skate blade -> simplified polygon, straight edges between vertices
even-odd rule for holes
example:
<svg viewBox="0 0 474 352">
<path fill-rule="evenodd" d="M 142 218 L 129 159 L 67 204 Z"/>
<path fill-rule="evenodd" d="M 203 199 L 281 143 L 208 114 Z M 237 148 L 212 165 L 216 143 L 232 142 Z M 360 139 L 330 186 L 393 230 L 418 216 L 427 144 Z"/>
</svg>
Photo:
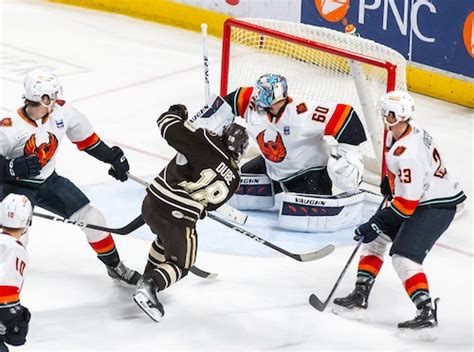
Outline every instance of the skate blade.
<svg viewBox="0 0 474 352">
<path fill-rule="evenodd" d="M 363 320 L 365 317 L 365 311 L 367 310 L 360 308 L 355 308 L 349 309 L 341 306 L 335 305 L 332 309 L 333 314 L 339 315 L 339 316 L 350 319 L 355 320 Z"/>
<path fill-rule="evenodd" d="M 152 307 L 149 305 L 150 301 L 146 295 L 142 292 L 136 292 L 133 297 L 133 298 L 136 303 L 150 318 L 156 322 L 160 322 L 160 321 L 163 316 L 163 315 L 158 308 Z"/>
<path fill-rule="evenodd" d="M 438 331 L 437 327 L 426 327 L 428 328 L 414 329 L 408 329 L 404 328 L 400 329 L 399 327 L 397 336 L 403 339 L 410 340 L 415 340 L 413 341 L 420 340 L 430 342 L 436 341 L 438 338 Z"/>
</svg>

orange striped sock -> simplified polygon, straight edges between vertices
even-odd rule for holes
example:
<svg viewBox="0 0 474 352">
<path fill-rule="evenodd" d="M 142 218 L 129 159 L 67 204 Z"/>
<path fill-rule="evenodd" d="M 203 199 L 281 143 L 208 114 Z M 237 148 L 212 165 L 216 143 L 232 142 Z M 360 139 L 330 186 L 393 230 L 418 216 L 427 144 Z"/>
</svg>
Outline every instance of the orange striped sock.
<svg viewBox="0 0 474 352">
<path fill-rule="evenodd" d="M 408 279 L 404 282 L 404 286 L 408 295 L 417 307 L 423 303 L 430 299 L 429 287 L 426 275 L 422 272 L 419 272 Z"/>
<path fill-rule="evenodd" d="M 366 256 L 362 256 L 359 261 L 357 276 L 357 281 L 374 280 L 378 274 L 383 264 L 383 259 L 377 256 L 373 255 L 368 255 Z"/>
<path fill-rule="evenodd" d="M 109 234 L 105 238 L 99 241 L 95 242 L 88 242 L 97 254 L 98 258 L 105 264 L 109 266 L 115 267 L 120 261 L 120 259 L 116 248 L 115 243 L 111 235 Z"/>
</svg>

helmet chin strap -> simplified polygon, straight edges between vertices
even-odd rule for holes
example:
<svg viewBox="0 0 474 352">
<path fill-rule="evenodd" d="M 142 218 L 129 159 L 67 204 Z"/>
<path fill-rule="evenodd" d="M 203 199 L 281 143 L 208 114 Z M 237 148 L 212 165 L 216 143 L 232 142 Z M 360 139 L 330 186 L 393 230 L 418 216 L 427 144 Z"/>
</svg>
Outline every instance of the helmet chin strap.
<svg viewBox="0 0 474 352">
<path fill-rule="evenodd" d="M 48 110 L 48 113 L 51 113 L 53 109 L 53 107 L 56 101 L 56 99 L 51 99 L 49 104 L 42 103 L 44 102 L 42 101 L 39 103 Z"/>
</svg>

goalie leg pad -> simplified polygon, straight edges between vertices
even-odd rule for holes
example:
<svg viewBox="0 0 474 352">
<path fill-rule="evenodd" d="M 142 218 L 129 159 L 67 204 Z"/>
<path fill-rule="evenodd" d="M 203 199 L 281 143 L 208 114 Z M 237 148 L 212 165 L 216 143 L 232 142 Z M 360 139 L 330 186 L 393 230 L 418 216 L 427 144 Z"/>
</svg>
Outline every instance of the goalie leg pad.
<svg viewBox="0 0 474 352">
<path fill-rule="evenodd" d="M 267 175 L 261 174 L 241 174 L 241 178 L 239 187 L 230 200 L 228 204 L 233 207 L 242 210 L 253 210 L 268 209 L 273 207 L 275 203 L 273 182 L 271 180 Z"/>
<path fill-rule="evenodd" d="M 369 204 L 371 200 L 367 201 L 365 192 L 361 190 L 350 192 L 345 192 L 334 196 L 314 195 L 310 195 L 291 193 L 284 194 L 279 214 L 279 223 L 282 228 L 299 231 L 310 232 L 330 232 L 350 227 L 353 227 L 368 220 L 366 213 L 363 209 L 368 206 L 374 208 L 373 214 L 378 203 Z"/>
</svg>

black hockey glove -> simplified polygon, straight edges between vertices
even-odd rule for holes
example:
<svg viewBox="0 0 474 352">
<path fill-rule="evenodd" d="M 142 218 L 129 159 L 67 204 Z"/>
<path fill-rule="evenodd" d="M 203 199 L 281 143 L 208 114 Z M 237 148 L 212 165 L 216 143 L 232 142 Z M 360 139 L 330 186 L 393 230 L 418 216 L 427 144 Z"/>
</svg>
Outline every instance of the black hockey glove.
<svg viewBox="0 0 474 352">
<path fill-rule="evenodd" d="M 31 314 L 27 308 L 22 305 L 18 310 L 18 311 L 14 318 L 3 324 L 6 328 L 6 333 L 3 337 L 3 341 L 7 344 L 14 346 L 19 346 L 25 344 L 29 328 L 29 322 L 31 318 Z"/>
<path fill-rule="evenodd" d="M 183 121 L 186 121 L 188 118 L 188 114 L 187 107 L 184 105 L 180 104 L 176 104 L 169 107 L 168 113 L 171 113 L 181 117 Z"/>
<path fill-rule="evenodd" d="M 108 172 L 111 176 L 123 182 L 128 179 L 127 173 L 130 169 L 128 161 L 123 152 L 122 149 L 117 146 L 113 146 L 111 149 L 113 156 L 109 163 L 111 167 Z"/>
<path fill-rule="evenodd" d="M 380 223 L 377 218 L 373 217 L 369 219 L 369 221 L 359 226 L 355 229 L 355 233 L 354 240 L 358 242 L 363 235 L 363 243 L 368 243 L 374 240 L 381 234 L 383 234 Z"/>
<path fill-rule="evenodd" d="M 33 177 L 39 175 L 42 167 L 39 162 L 39 158 L 33 154 L 26 156 L 22 156 L 9 160 L 7 165 L 8 169 L 8 172 L 11 177 L 26 178 Z"/>
<path fill-rule="evenodd" d="M 388 176 L 384 176 L 380 185 L 380 189 L 381 193 L 384 197 L 389 197 L 393 194 L 392 193 L 389 182 Z"/>
</svg>

